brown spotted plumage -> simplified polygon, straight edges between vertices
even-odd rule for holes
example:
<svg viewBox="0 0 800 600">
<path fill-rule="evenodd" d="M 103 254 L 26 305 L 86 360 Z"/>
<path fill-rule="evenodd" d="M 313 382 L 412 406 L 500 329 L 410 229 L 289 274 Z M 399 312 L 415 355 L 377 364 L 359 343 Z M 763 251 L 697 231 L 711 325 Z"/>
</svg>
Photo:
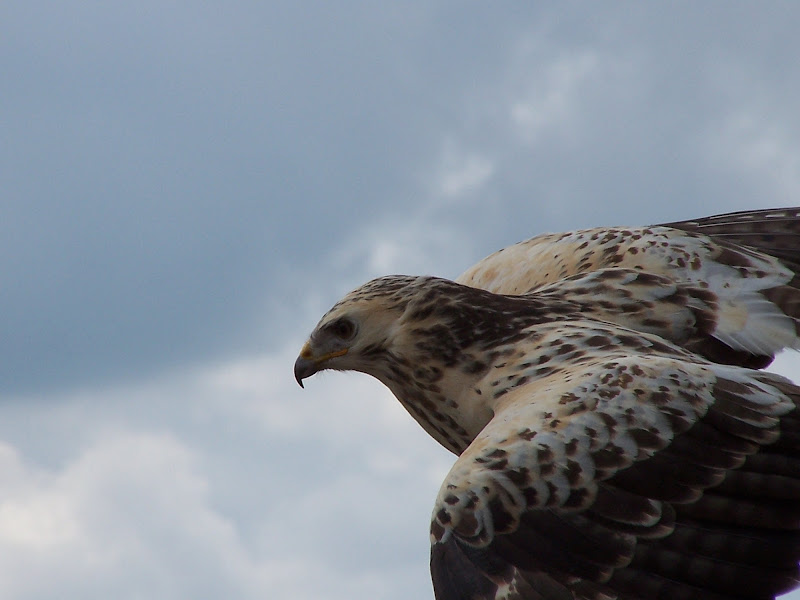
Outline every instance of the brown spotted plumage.
<svg viewBox="0 0 800 600">
<path fill-rule="evenodd" d="M 540 236 L 500 251 L 475 265 L 455 282 L 431 277 L 392 276 L 375 279 L 347 295 L 321 319 L 294 365 L 298 382 L 324 368 L 362 371 L 383 381 L 427 432 L 458 456 L 437 497 L 431 521 L 431 571 L 437 600 L 676 600 L 770 599 L 798 586 L 800 551 L 800 388 L 785 378 L 761 370 L 780 350 L 797 347 L 800 312 L 800 208 L 740 213 L 646 228 L 609 228 Z"/>
</svg>

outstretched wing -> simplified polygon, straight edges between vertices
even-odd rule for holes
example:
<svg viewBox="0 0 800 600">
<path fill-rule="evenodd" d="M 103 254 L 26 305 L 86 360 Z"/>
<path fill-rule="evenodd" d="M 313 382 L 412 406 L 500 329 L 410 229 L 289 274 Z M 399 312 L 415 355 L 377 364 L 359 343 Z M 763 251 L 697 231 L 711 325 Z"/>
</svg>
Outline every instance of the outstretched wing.
<svg viewBox="0 0 800 600">
<path fill-rule="evenodd" d="M 500 294 L 559 294 L 581 304 L 581 309 L 588 318 L 611 321 L 642 332 L 654 333 L 717 362 L 757 368 L 766 366 L 781 349 L 800 347 L 800 280 L 796 272 L 800 265 L 800 209 L 783 209 L 726 215 L 659 226 L 639 228 L 605 228 L 539 236 L 504 249 L 480 261 L 456 280 L 461 283 Z M 670 309 L 674 318 L 665 323 L 664 314 Z M 676 319 L 683 324 L 683 329 L 674 329 Z M 629 282 L 638 284 L 632 291 Z"/>
<path fill-rule="evenodd" d="M 674 598 L 687 600 L 766 599 L 797 585 L 800 549 L 800 441 L 799 388 L 777 375 L 684 359 L 680 354 L 631 355 L 622 348 L 596 360 L 586 359 L 535 381 L 524 380 L 498 396 L 493 419 L 459 458 L 443 484 L 433 512 L 431 568 L 437 600 L 630 599 Z"/>
</svg>

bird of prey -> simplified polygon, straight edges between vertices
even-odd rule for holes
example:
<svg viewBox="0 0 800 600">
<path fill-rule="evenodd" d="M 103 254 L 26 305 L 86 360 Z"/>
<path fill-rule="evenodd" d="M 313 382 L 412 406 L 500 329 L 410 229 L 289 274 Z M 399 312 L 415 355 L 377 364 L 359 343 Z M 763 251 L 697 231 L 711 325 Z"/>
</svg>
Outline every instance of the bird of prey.
<svg viewBox="0 0 800 600">
<path fill-rule="evenodd" d="M 322 369 L 353 370 L 371 374 L 387 386 L 430 436 L 458 456 L 435 501 L 431 523 L 431 572 L 436 600 L 769 600 L 796 587 L 800 572 L 800 388 L 785 378 L 762 370 L 780 350 L 800 347 L 800 208 L 735 213 L 649 227 L 616 227 L 538 236 L 490 255 L 454 281 L 434 277 L 388 276 L 369 281 L 336 303 L 313 330 L 293 368 L 298 382 Z"/>
</svg>

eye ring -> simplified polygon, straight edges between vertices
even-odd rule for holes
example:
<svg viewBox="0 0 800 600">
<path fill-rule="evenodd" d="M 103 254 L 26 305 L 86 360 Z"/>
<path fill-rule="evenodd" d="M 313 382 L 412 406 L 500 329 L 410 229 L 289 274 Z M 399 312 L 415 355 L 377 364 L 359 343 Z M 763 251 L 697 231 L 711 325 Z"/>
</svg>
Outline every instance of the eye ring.
<svg viewBox="0 0 800 600">
<path fill-rule="evenodd" d="M 356 327 L 354 322 L 346 318 L 340 318 L 328 325 L 327 330 L 335 336 L 343 340 L 349 340 L 353 338 L 356 332 Z"/>
</svg>

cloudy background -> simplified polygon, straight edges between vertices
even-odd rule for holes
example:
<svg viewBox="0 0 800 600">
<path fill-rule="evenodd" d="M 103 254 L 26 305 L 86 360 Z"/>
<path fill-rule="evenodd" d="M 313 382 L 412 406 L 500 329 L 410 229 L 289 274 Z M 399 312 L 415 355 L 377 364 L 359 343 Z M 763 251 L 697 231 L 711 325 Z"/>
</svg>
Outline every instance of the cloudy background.
<svg viewBox="0 0 800 600">
<path fill-rule="evenodd" d="M 421 273 L 453 277 L 487 253 L 536 233 L 607 224 L 647 224 L 735 210 L 800 204 L 800 6 L 791 2 L 576 3 L 189 1 L 100 2 L 7 0 L 0 4 L 0 595 L 7 599 L 272 599 L 432 598 L 427 571 L 429 510 L 452 457 L 436 446 L 379 385 L 363 376 L 334 374 L 313 378 L 302 392 L 291 377 L 295 354 L 317 319 L 342 293 L 375 275 L 390 273 Z M 783 373 L 800 373 L 798 359 L 778 360 Z"/>
</svg>

